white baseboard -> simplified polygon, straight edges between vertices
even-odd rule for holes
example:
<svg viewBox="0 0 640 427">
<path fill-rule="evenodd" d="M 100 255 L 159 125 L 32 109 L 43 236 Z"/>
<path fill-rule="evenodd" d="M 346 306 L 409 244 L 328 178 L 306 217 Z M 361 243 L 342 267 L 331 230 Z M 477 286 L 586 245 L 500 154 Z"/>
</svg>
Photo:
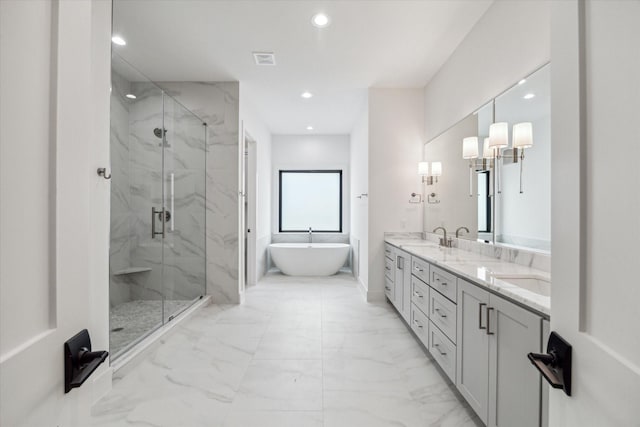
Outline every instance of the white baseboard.
<svg viewBox="0 0 640 427">
<path fill-rule="evenodd" d="M 356 278 L 357 282 L 358 288 L 364 300 L 367 301 L 367 289 L 360 279 L 359 277 Z"/>
<path fill-rule="evenodd" d="M 367 302 L 384 302 L 386 298 L 384 291 L 378 291 L 368 290 L 367 293 Z"/>
</svg>

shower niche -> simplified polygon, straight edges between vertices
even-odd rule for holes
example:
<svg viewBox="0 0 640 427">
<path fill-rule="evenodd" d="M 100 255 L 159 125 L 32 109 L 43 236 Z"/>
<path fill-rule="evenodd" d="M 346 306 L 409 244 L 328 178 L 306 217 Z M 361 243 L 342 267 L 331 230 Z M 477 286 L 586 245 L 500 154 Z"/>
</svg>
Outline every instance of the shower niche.
<svg viewBox="0 0 640 427">
<path fill-rule="evenodd" d="M 114 360 L 152 332 L 169 321 L 204 295 L 206 279 L 205 225 L 206 181 L 205 155 L 206 149 L 206 124 L 198 117 L 114 53 L 112 63 L 110 150 L 111 162 L 110 285 L 110 351 Z"/>
</svg>

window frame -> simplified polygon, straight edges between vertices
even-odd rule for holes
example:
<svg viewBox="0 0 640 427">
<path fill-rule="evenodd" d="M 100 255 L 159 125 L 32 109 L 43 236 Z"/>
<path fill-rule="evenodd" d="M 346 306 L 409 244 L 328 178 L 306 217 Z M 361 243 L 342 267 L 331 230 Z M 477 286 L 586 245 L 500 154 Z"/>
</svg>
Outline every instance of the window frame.
<svg viewBox="0 0 640 427">
<path fill-rule="evenodd" d="M 339 175 L 339 230 L 313 230 L 313 232 L 330 233 L 342 233 L 343 229 L 343 170 L 341 169 L 322 170 L 314 169 L 305 170 L 299 169 L 295 170 L 279 170 L 278 195 L 279 202 L 278 215 L 278 229 L 279 233 L 297 233 L 308 232 L 308 230 L 283 230 L 282 225 L 282 181 L 283 173 L 331 173 Z"/>
</svg>

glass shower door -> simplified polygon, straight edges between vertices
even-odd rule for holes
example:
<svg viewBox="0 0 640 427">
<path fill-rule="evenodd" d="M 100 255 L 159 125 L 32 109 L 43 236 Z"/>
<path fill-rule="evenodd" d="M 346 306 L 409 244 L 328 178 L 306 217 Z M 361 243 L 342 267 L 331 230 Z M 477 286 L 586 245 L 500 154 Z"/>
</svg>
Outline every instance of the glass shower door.
<svg viewBox="0 0 640 427">
<path fill-rule="evenodd" d="M 112 59 L 112 69 L 110 137 L 111 172 L 110 275 L 110 349 L 112 357 L 116 358 L 163 323 L 163 312 L 162 259 L 163 247 L 161 235 L 151 235 L 151 228 L 158 218 L 154 211 L 162 206 L 162 176 L 163 152 L 161 131 L 163 123 L 163 91 L 115 54 Z"/>
<path fill-rule="evenodd" d="M 163 249 L 163 274 L 164 320 L 167 321 L 190 305 L 195 300 L 204 295 L 206 263 L 205 250 L 205 204 L 206 196 L 205 153 L 206 125 L 196 116 L 173 98 L 164 96 L 164 122 L 165 126 L 163 156 L 163 189 L 165 205 L 165 233 Z"/>
</svg>

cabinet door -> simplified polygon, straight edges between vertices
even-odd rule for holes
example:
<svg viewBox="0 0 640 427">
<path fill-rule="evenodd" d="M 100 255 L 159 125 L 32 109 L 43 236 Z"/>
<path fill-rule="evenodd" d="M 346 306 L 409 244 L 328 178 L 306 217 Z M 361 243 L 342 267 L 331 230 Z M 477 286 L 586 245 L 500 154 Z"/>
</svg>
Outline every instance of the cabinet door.
<svg viewBox="0 0 640 427">
<path fill-rule="evenodd" d="M 488 416 L 489 376 L 489 336 L 486 329 L 487 324 L 486 311 L 489 301 L 489 293 L 476 286 L 459 279 L 457 293 L 457 341 L 458 345 L 456 385 L 459 391 L 478 415 L 483 423 L 487 423 Z"/>
<path fill-rule="evenodd" d="M 540 352 L 541 330 L 542 318 L 495 295 L 491 295 L 487 324 L 490 335 L 489 350 L 489 420 L 488 427 L 538 427 L 540 423 L 540 409 L 541 377 L 535 369 L 531 369 L 531 365 L 527 357 L 528 352 Z"/>
<path fill-rule="evenodd" d="M 411 286 L 410 282 L 411 278 L 410 262 L 411 256 L 405 252 L 399 250 L 396 251 L 395 274 L 395 278 L 394 282 L 395 288 L 395 297 L 394 304 L 396 308 L 408 324 L 411 320 L 411 308 L 410 304 Z"/>
</svg>

